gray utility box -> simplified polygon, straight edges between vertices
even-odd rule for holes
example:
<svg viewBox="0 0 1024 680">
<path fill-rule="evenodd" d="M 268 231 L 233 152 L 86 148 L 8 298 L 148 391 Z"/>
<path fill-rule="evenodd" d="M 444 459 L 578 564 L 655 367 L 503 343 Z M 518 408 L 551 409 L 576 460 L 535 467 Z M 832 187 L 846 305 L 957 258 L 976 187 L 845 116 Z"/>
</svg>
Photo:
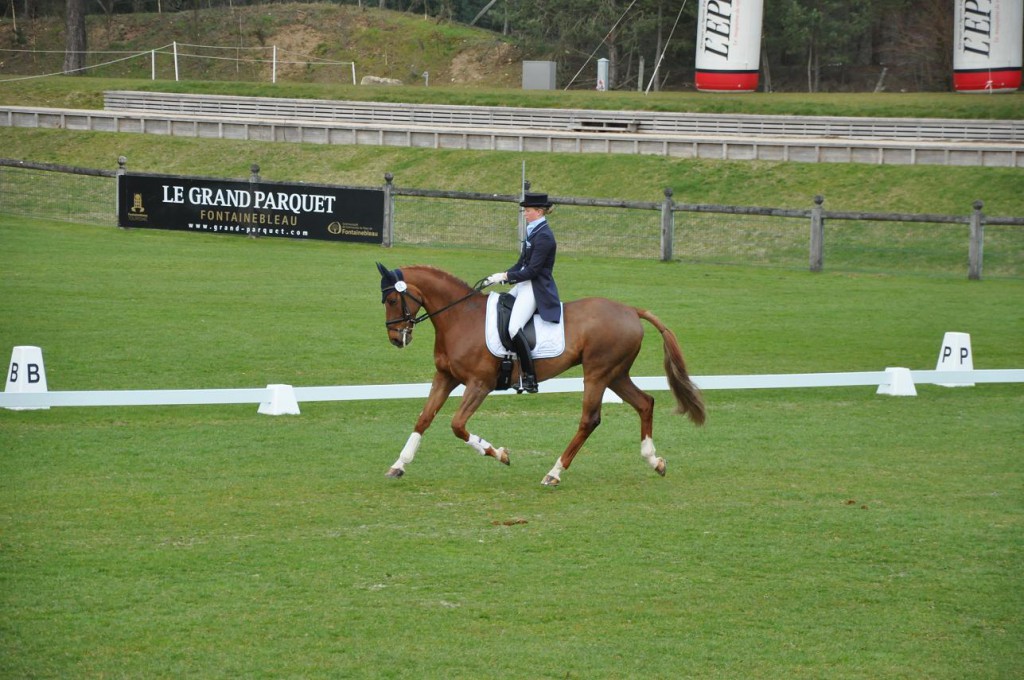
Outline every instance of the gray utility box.
<svg viewBox="0 0 1024 680">
<path fill-rule="evenodd" d="M 552 90 L 556 89 L 556 62 L 552 61 L 523 61 L 523 82 L 522 86 L 524 90 Z"/>
</svg>

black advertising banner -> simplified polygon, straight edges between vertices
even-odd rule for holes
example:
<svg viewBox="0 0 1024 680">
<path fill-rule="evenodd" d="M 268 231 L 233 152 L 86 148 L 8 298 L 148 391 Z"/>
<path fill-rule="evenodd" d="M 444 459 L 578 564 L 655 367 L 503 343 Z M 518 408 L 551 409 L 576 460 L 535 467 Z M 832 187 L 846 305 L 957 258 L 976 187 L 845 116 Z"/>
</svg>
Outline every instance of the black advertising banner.
<svg viewBox="0 0 1024 680">
<path fill-rule="evenodd" d="M 226 181 L 170 176 L 124 174 L 119 177 L 118 225 L 122 227 L 146 228 L 305 239 L 316 239 L 381 244 L 383 240 L 384 190 L 239 181 Z"/>
</svg>

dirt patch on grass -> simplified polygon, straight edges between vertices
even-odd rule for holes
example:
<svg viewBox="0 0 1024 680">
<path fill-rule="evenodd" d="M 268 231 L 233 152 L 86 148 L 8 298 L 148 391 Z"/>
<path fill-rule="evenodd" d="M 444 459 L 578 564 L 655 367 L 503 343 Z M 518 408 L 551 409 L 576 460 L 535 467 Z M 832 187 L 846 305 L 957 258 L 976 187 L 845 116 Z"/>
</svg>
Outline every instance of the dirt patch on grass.
<svg viewBox="0 0 1024 680">
<path fill-rule="evenodd" d="M 280 76 L 298 78 L 306 71 L 317 67 L 311 66 L 319 61 L 318 53 L 323 51 L 319 48 L 328 40 L 325 34 L 308 26 L 296 23 L 274 36 L 274 41 L 278 49 L 278 72 Z"/>
<path fill-rule="evenodd" d="M 496 42 L 490 45 L 473 47 L 459 53 L 452 59 L 450 69 L 451 84 L 475 84 L 501 86 L 514 85 L 519 76 L 521 55 L 518 49 L 513 45 L 501 42 Z"/>
</svg>

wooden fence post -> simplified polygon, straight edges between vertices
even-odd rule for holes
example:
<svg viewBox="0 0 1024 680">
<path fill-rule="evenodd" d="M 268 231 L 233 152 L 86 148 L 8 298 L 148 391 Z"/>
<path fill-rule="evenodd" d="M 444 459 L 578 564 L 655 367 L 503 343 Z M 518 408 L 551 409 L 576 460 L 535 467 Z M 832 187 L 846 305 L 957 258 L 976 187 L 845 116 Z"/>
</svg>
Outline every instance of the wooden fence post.
<svg viewBox="0 0 1024 680">
<path fill-rule="evenodd" d="M 115 223 L 120 223 L 121 196 L 121 177 L 127 173 L 126 165 L 128 159 L 122 155 L 117 158 L 118 167 L 115 173 L 115 204 L 114 209 Z"/>
<path fill-rule="evenodd" d="M 814 197 L 814 205 L 811 211 L 810 236 L 809 257 L 809 267 L 811 272 L 820 272 L 823 268 L 823 252 L 824 230 L 823 205 L 824 198 L 821 194 Z"/>
<path fill-rule="evenodd" d="M 250 176 L 249 180 L 250 186 L 250 190 L 254 197 L 260 180 L 260 166 L 254 162 L 250 167 Z M 249 238 L 258 238 L 259 236 L 253 228 L 248 234 Z"/>
<path fill-rule="evenodd" d="M 384 207 L 382 237 L 382 246 L 389 247 L 393 246 L 394 228 L 393 218 L 394 214 L 393 177 L 393 173 L 387 172 L 384 177 L 385 178 L 384 193 Z"/>
<path fill-rule="evenodd" d="M 518 212 L 517 233 L 518 240 L 521 244 L 526 239 L 527 233 L 527 226 L 523 209 L 521 206 Z M 522 188 L 520 194 L 520 202 L 525 199 L 525 193 L 529 192 L 532 183 L 524 176 L 522 182 Z"/>
<path fill-rule="evenodd" d="M 983 201 L 977 199 L 973 204 L 973 211 L 970 218 L 969 264 L 968 280 L 980 280 L 982 276 L 984 233 Z"/>
<path fill-rule="evenodd" d="M 661 261 L 671 261 L 673 256 L 674 227 L 673 192 L 672 188 L 666 187 L 664 190 L 664 199 L 661 209 Z"/>
</svg>

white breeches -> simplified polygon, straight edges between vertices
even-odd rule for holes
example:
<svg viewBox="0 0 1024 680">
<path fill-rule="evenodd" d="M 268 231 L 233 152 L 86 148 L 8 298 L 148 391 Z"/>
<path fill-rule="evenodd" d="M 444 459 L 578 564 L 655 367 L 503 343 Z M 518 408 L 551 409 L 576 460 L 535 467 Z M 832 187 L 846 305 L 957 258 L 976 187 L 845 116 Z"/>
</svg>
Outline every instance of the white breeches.
<svg viewBox="0 0 1024 680">
<path fill-rule="evenodd" d="M 516 298 L 511 312 L 509 324 L 509 333 L 513 337 L 525 326 L 535 313 L 537 309 L 533 288 L 531 281 L 523 281 L 516 284 L 509 292 Z"/>
</svg>

